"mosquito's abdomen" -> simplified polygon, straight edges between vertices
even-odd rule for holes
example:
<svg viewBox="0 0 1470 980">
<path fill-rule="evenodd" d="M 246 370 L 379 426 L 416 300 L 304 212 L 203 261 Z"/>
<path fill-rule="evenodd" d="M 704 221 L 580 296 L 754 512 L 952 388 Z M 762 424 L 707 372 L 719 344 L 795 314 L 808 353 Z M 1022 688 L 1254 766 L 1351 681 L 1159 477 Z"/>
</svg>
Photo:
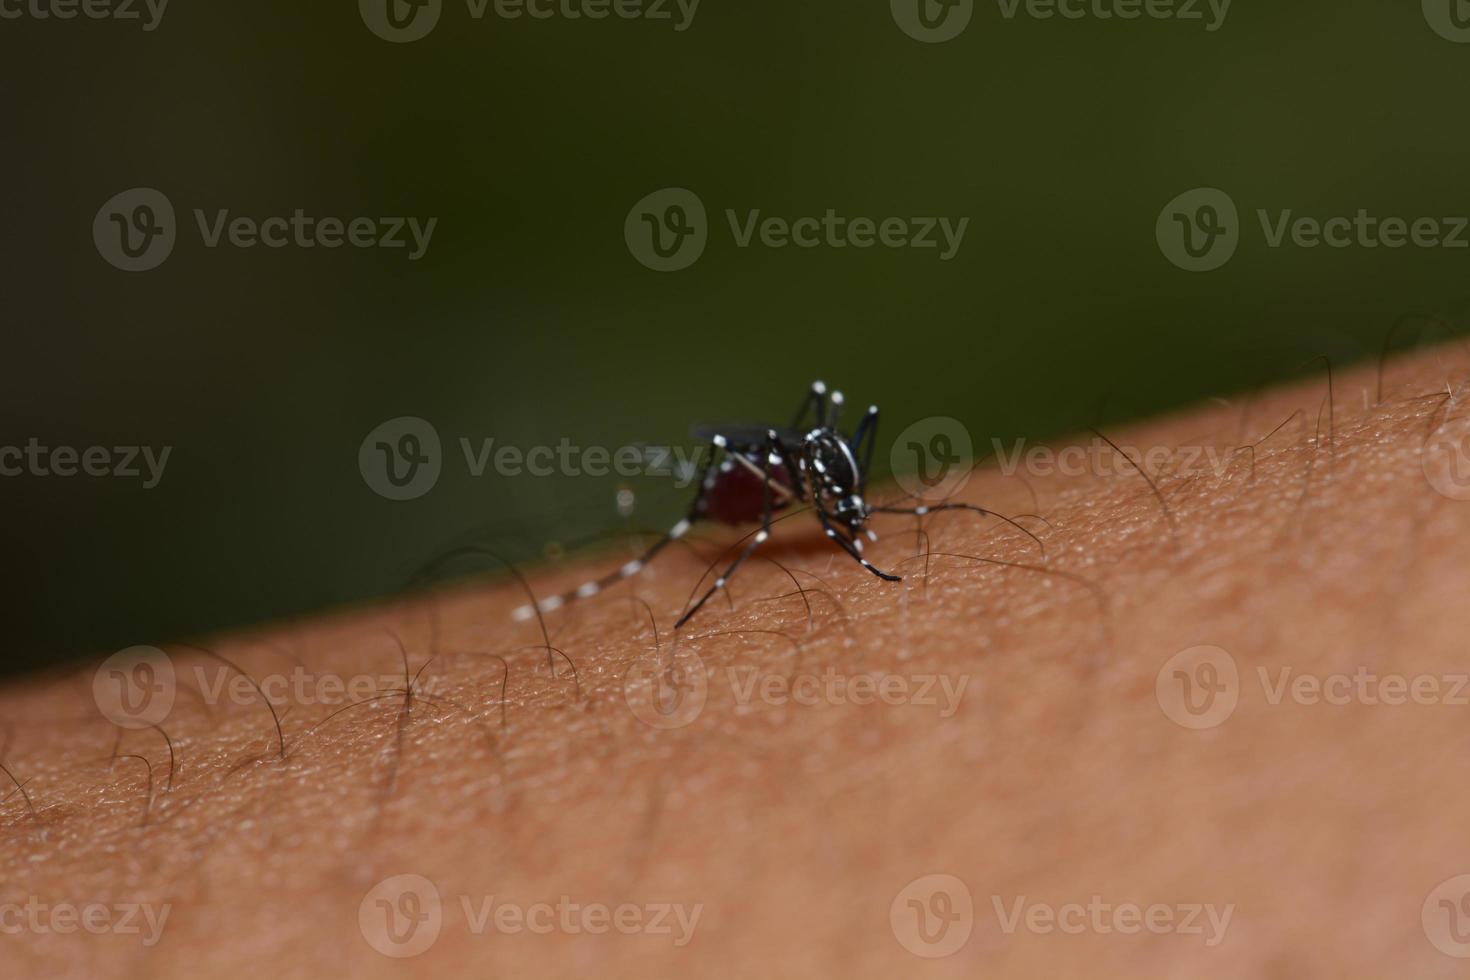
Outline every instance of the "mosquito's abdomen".
<svg viewBox="0 0 1470 980">
<path fill-rule="evenodd" d="M 764 512 L 765 490 L 762 478 L 742 465 L 731 465 L 710 474 L 698 516 L 703 519 L 732 525 L 761 521 Z M 784 465 L 776 464 L 771 469 L 772 490 L 770 496 L 772 510 L 780 509 L 790 503 L 790 495 L 794 493 L 791 475 Z"/>
</svg>

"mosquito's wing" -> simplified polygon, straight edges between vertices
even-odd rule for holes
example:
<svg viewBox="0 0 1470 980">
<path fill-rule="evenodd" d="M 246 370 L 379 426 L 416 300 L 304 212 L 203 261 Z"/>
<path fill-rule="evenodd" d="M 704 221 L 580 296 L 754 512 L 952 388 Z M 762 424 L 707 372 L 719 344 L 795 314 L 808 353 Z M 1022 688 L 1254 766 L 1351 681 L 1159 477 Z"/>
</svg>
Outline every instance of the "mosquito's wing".
<svg viewBox="0 0 1470 980">
<path fill-rule="evenodd" d="M 722 436 L 733 449 L 761 449 L 766 446 L 769 432 L 774 430 L 784 447 L 791 450 L 798 448 L 802 441 L 802 433 L 787 427 L 748 422 L 714 422 L 697 424 L 691 427 L 691 437 L 704 442 L 712 441 L 716 435 Z"/>
</svg>

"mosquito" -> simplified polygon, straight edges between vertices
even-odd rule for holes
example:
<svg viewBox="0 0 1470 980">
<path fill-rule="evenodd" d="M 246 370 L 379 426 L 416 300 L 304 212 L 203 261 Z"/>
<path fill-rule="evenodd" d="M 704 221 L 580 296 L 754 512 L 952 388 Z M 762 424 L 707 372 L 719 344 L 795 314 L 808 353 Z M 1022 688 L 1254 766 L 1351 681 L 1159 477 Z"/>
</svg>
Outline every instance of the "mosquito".
<svg viewBox="0 0 1470 980">
<path fill-rule="evenodd" d="M 642 571 L 660 551 L 686 534 L 698 521 L 742 526 L 759 520 L 761 528 L 709 588 L 675 623 L 676 631 L 692 618 L 728 581 L 759 546 L 769 539 L 772 514 L 794 504 L 811 504 L 827 537 L 857 563 L 885 582 L 899 582 L 902 578 L 879 569 L 863 556 L 863 536 L 875 542 L 878 536 L 866 525 L 874 513 L 922 515 L 947 510 L 966 510 L 1000 518 L 1037 541 L 1034 534 L 1005 516 L 970 504 L 950 503 L 905 507 L 871 504 L 865 497 L 879 418 L 878 406 L 869 407 L 848 437 L 839 428 L 845 397 L 816 380 L 804 398 L 791 424 L 782 428 L 748 423 L 694 425 L 691 434 L 710 445 L 698 477 L 698 489 L 686 515 L 642 554 L 610 574 L 569 591 L 514 610 L 517 621 L 557 610 L 576 600 L 592 596 Z"/>
</svg>

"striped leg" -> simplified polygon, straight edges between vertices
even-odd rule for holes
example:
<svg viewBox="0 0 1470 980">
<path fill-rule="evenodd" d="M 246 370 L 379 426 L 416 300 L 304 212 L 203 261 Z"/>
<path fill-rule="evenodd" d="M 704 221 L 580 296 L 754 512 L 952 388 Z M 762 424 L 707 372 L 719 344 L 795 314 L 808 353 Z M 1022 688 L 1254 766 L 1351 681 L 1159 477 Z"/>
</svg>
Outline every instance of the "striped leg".
<svg viewBox="0 0 1470 980">
<path fill-rule="evenodd" d="M 838 531 L 830 521 L 825 511 L 818 505 L 817 512 L 827 536 L 836 543 L 855 560 L 875 575 L 886 581 L 902 581 L 901 576 L 891 575 L 880 570 L 863 557 L 857 544 Z"/>
<path fill-rule="evenodd" d="M 707 601 L 723 588 L 741 564 L 763 543 L 769 538 L 772 512 L 772 485 L 771 468 L 773 455 L 780 455 L 780 442 L 775 432 L 769 432 L 768 445 L 762 456 L 761 474 L 763 478 L 763 511 L 762 526 L 750 542 L 698 601 L 679 618 L 674 627 L 676 631 L 698 612 Z"/>
<path fill-rule="evenodd" d="M 854 432 L 851 442 L 859 469 L 860 489 L 865 489 L 876 438 L 879 411 L 876 405 L 869 407 Z"/>
<path fill-rule="evenodd" d="M 537 608 L 543 613 L 549 613 L 561 608 L 576 599 L 591 597 L 619 582 L 638 574 L 667 545 L 680 538 L 689 530 L 691 523 L 689 517 L 681 520 L 639 557 L 627 562 L 615 571 L 598 579 L 587 582 L 573 590 L 540 600 L 535 607 L 529 604 L 518 607 L 512 612 L 512 618 L 518 622 L 532 618 Z"/>
<path fill-rule="evenodd" d="M 552 612 L 577 599 L 594 596 L 609 587 L 642 571 L 659 552 L 671 543 L 683 537 L 698 516 L 705 492 L 706 478 L 714 461 L 715 453 L 710 451 L 697 477 L 698 490 L 687 514 L 640 556 L 627 562 L 615 571 L 601 578 L 587 582 L 573 590 L 541 600 L 534 605 L 528 604 L 516 608 L 511 615 L 515 621 L 524 621 L 533 617 L 538 609 L 543 613 Z M 723 448 L 722 444 L 716 443 L 716 448 Z"/>
</svg>

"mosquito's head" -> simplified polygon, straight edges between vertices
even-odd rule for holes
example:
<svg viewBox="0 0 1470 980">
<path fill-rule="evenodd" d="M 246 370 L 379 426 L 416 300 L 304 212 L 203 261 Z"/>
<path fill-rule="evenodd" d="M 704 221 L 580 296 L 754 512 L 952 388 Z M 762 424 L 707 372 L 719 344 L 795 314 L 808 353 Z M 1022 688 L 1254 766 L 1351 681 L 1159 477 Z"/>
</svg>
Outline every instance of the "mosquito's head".
<svg viewBox="0 0 1470 980">
<path fill-rule="evenodd" d="M 869 516 L 869 510 L 864 498 L 859 494 L 853 493 L 843 497 L 839 498 L 829 511 L 835 519 L 846 526 L 854 537 L 861 531 Z"/>
</svg>

